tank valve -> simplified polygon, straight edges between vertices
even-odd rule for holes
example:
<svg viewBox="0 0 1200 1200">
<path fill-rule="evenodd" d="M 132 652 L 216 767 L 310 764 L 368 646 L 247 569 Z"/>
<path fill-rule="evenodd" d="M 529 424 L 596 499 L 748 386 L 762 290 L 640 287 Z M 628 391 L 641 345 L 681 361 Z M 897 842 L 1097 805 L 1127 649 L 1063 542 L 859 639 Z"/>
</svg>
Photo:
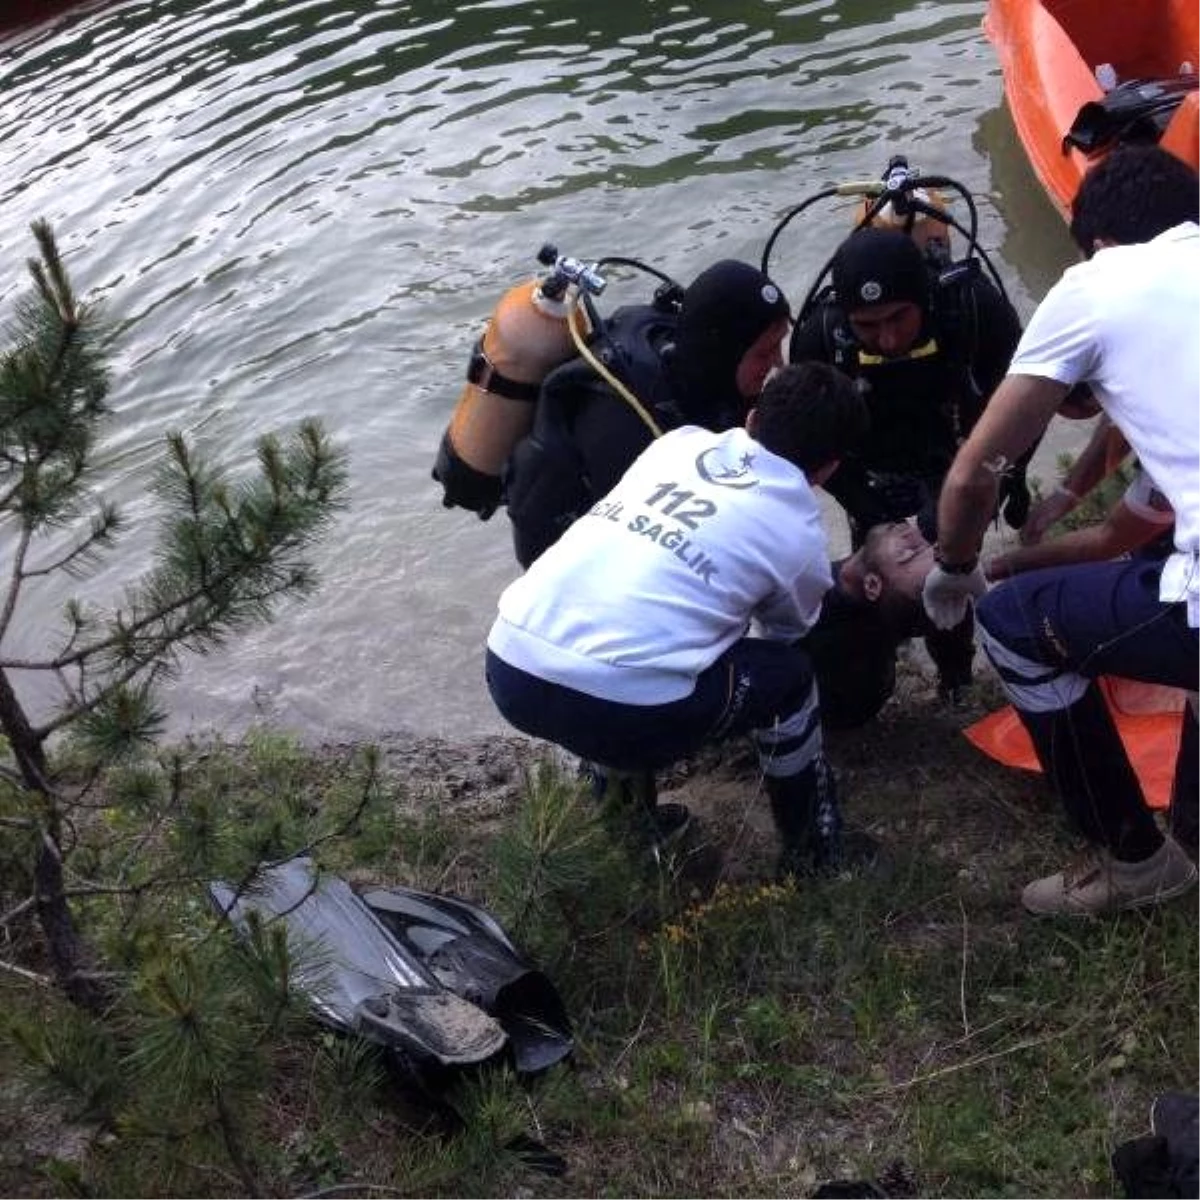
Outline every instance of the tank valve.
<svg viewBox="0 0 1200 1200">
<path fill-rule="evenodd" d="M 571 284 L 592 295 L 600 295 L 606 287 L 606 279 L 598 272 L 596 263 L 588 264 L 575 258 L 559 255 L 557 247 L 548 243 L 542 246 L 537 255 L 538 261 L 552 269 L 539 285 L 544 297 L 553 300 L 561 298 Z"/>
</svg>

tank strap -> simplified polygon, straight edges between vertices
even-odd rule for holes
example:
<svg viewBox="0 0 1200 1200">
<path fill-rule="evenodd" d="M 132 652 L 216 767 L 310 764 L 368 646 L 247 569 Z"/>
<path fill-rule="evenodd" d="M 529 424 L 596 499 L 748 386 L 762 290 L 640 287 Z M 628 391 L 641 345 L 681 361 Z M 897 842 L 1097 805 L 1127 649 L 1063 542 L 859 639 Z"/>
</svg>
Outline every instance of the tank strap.
<svg viewBox="0 0 1200 1200">
<path fill-rule="evenodd" d="M 540 384 L 512 380 L 500 373 L 484 352 L 482 336 L 474 345 L 469 361 L 466 376 L 469 382 L 484 391 L 507 399 L 535 403 L 539 396 Z"/>
</svg>

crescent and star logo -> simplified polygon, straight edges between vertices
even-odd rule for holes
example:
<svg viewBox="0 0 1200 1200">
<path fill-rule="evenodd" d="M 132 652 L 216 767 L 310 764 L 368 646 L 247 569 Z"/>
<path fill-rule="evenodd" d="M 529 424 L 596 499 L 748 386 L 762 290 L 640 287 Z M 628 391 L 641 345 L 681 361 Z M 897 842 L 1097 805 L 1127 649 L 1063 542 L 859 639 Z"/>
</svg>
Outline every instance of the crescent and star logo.
<svg viewBox="0 0 1200 1200">
<path fill-rule="evenodd" d="M 745 453 L 737 463 L 732 465 L 722 462 L 718 455 L 718 447 L 711 447 L 696 458 L 696 469 L 701 478 L 707 482 L 718 486 L 742 489 L 757 486 L 758 479 L 750 473 L 755 456 L 751 453 Z"/>
</svg>

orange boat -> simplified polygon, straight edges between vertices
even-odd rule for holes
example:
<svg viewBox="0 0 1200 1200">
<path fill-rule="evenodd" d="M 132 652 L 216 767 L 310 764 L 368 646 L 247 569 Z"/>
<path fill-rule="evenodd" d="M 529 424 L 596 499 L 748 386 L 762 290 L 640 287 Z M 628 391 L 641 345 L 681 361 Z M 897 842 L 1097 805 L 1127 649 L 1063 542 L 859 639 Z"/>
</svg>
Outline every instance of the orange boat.
<svg viewBox="0 0 1200 1200">
<path fill-rule="evenodd" d="M 1065 139 L 1077 128 L 1084 146 L 1091 144 L 1086 125 L 1095 117 L 1105 118 L 1107 107 L 1126 112 L 1142 98 L 1148 112 L 1133 131 L 1139 141 L 1155 135 L 1159 144 L 1196 168 L 1200 159 L 1200 141 L 1195 74 L 1200 55 L 1197 0 L 990 0 L 983 26 L 1000 59 L 1007 102 L 1024 149 L 1041 183 L 1061 213 L 1069 218 L 1070 204 L 1085 170 L 1112 144 L 1100 138 L 1090 154 Z"/>
</svg>

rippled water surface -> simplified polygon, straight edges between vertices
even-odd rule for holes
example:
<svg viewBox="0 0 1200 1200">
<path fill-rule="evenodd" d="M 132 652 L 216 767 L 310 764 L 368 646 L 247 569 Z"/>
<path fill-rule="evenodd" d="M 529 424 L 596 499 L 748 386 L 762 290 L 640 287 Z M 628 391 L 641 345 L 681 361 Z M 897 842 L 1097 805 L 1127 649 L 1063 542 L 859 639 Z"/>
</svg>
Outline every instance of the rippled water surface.
<svg viewBox="0 0 1200 1200">
<path fill-rule="evenodd" d="M 52 220 L 79 290 L 103 301 L 119 335 L 103 484 L 134 520 L 128 553 L 85 585 L 94 597 L 113 595 L 149 558 L 154 518 L 145 483 L 166 431 L 181 428 L 236 467 L 250 462 L 255 437 L 315 414 L 350 450 L 353 501 L 323 550 L 323 586 L 314 598 L 211 658 L 190 663 L 171 695 L 174 731 L 232 730 L 266 717 L 313 736 L 362 736 L 397 729 L 460 734 L 501 728 L 481 684 L 482 643 L 498 593 L 515 572 L 503 514 L 487 523 L 442 506 L 428 467 L 461 383 L 468 348 L 501 292 L 531 271 L 544 240 L 577 257 L 638 256 L 685 281 L 718 256 L 757 258 L 779 214 L 823 185 L 878 174 L 896 151 L 927 171 L 953 174 L 977 194 L 984 237 L 1024 313 L 1070 256 L 1064 230 L 1027 170 L 1002 103 L 998 66 L 981 32 L 982 2 L 641 0 L 637 3 L 351 0 L 104 0 L 41 7 L 42 20 L 0 30 L 0 306 L 7 317 L 31 249 L 30 220 Z M 849 209 L 816 208 L 780 240 L 772 269 L 796 301 L 851 219 Z M 615 280 L 601 306 L 645 298 L 642 279 Z M 47 632 L 26 622 L 18 635 L 31 645 Z"/>
</svg>

